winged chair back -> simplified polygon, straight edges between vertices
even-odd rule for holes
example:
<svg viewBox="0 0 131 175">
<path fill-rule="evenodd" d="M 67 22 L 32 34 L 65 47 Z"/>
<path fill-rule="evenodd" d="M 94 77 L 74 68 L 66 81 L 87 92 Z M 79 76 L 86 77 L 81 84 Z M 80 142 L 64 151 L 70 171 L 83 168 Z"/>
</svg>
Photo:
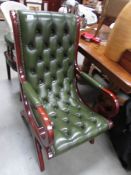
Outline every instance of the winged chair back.
<svg viewBox="0 0 131 175">
<path fill-rule="evenodd" d="M 13 24 L 17 57 L 17 64 L 20 82 L 21 86 L 22 98 L 25 110 L 25 112 L 21 114 L 25 116 L 26 120 L 32 129 L 39 160 L 41 170 L 43 170 L 44 166 L 41 149 L 43 145 L 47 152 L 48 158 L 53 157 L 85 141 L 94 139 L 94 137 L 110 128 L 112 123 L 98 114 L 89 109 L 81 102 L 74 84 L 74 63 L 77 56 L 77 51 L 79 35 L 79 24 L 76 18 L 73 14 L 68 14 L 48 12 L 17 11 L 17 14 L 13 12 L 11 14 Z M 89 77 L 84 74 L 83 77 Z"/>
</svg>

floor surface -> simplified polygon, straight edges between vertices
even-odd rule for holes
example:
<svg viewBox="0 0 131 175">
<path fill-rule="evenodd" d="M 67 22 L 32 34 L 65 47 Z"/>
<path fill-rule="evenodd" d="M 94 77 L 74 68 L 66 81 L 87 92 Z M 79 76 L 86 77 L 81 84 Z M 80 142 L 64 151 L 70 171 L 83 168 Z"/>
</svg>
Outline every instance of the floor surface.
<svg viewBox="0 0 131 175">
<path fill-rule="evenodd" d="M 86 143 L 57 157 L 50 160 L 46 160 L 46 155 L 44 154 L 45 161 L 46 171 L 41 173 L 39 169 L 35 152 L 31 136 L 27 127 L 20 116 L 20 112 L 22 108 L 21 103 L 19 99 L 19 87 L 16 73 L 12 71 L 12 80 L 10 81 L 7 80 L 6 70 L 4 57 L 3 52 L 5 48 L 3 36 L 7 28 L 4 22 L 0 22 L 0 175 L 127 175 L 131 174 L 131 172 L 128 172 L 123 169 L 119 161 L 113 148 L 107 135 L 105 134 L 100 136 L 96 138 L 95 144 Z"/>
</svg>

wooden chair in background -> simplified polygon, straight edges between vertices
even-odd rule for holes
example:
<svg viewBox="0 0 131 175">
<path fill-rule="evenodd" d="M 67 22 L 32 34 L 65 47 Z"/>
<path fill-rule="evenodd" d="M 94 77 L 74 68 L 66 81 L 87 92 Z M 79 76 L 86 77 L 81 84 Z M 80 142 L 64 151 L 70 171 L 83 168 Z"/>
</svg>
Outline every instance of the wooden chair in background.
<svg viewBox="0 0 131 175">
<path fill-rule="evenodd" d="M 28 8 L 23 4 L 18 2 L 10 1 L 5 1 L 7 2 L 3 2 L 0 7 L 1 7 L 1 10 L 3 14 L 4 18 L 7 23 L 8 27 L 8 29 L 7 33 L 5 33 L 4 37 L 6 45 L 6 51 L 4 53 L 6 61 L 7 73 L 9 81 L 11 78 L 11 72 L 10 68 L 11 68 L 16 71 L 17 71 L 16 66 L 16 60 L 15 56 L 14 41 L 13 30 L 11 21 L 10 16 L 10 10 L 21 10 L 19 9 L 24 10 L 22 9 L 26 10 Z"/>
</svg>

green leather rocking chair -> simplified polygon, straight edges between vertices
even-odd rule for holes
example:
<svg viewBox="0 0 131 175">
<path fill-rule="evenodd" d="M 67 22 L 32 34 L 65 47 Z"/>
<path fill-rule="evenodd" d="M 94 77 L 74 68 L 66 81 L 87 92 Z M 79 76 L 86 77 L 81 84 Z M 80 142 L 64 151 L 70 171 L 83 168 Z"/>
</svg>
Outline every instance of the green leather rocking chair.
<svg viewBox="0 0 131 175">
<path fill-rule="evenodd" d="M 49 159 L 62 153 L 86 141 L 91 141 L 98 135 L 111 128 L 112 124 L 111 119 L 107 119 L 95 112 L 94 112 L 82 102 L 80 96 L 78 96 L 79 92 L 76 86 L 76 74 L 82 75 L 87 81 L 98 89 L 107 93 L 110 97 L 115 107 L 114 110 L 118 109 L 118 102 L 114 95 L 110 91 L 106 91 L 86 74 L 79 71 L 79 69 L 75 63 L 75 59 L 77 58 L 77 53 L 79 37 L 79 22 L 73 14 L 67 14 L 48 12 L 12 11 L 11 14 L 15 39 L 15 44 L 17 59 L 17 68 L 19 76 L 22 100 L 24 106 L 24 110 L 21 114 L 26 120 L 30 127 L 38 155 L 38 158 L 41 171 L 45 170 L 42 152 L 42 148 L 45 148 Z"/>
</svg>

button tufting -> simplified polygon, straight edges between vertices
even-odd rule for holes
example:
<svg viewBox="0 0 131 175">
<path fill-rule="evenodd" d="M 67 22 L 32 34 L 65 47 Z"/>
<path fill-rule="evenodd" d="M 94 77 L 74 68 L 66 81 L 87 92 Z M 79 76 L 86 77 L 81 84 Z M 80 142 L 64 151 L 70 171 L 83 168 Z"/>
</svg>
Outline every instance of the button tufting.
<svg viewBox="0 0 131 175">
<path fill-rule="evenodd" d="M 36 34 L 39 35 L 41 35 L 41 29 L 39 28 L 36 29 Z"/>
<path fill-rule="evenodd" d="M 44 61 L 43 60 L 42 56 L 38 56 L 38 62 Z"/>
<path fill-rule="evenodd" d="M 61 41 L 59 41 L 57 42 L 58 46 L 59 47 L 63 46 L 62 45 Z"/>
<path fill-rule="evenodd" d="M 85 129 L 85 126 L 82 122 L 81 129 Z"/>
<path fill-rule="evenodd" d="M 95 124 L 97 124 L 97 119 L 93 117 L 89 118 L 89 120 Z"/>
<path fill-rule="evenodd" d="M 55 75 L 51 75 L 53 76 L 51 77 L 52 81 L 56 80 L 56 76 Z"/>
<path fill-rule="evenodd" d="M 60 130 L 63 134 L 64 135 L 67 137 L 71 136 L 71 133 L 68 128 L 64 129 L 65 130 L 62 129 Z"/>
<path fill-rule="evenodd" d="M 64 29 L 64 33 L 67 34 L 69 33 L 69 29 L 67 25 L 67 24 L 66 22 Z"/>
<path fill-rule="evenodd" d="M 55 35 L 56 33 L 55 27 L 52 23 L 51 34 L 51 35 Z"/>
<path fill-rule="evenodd" d="M 70 92 L 71 91 L 67 91 L 67 95 L 71 96 L 69 95 L 71 95 Z"/>
<path fill-rule="evenodd" d="M 44 42 L 45 48 L 48 48 L 49 47 L 49 43 L 46 41 Z"/>
<path fill-rule="evenodd" d="M 58 82 L 58 86 L 61 88 L 63 87 L 63 82 L 61 81 L 62 82 Z"/>
<path fill-rule="evenodd" d="M 44 67 L 44 71 L 47 71 L 45 72 L 49 71 L 49 67 L 47 65 Z"/>
<path fill-rule="evenodd" d="M 53 102 L 52 107 L 56 109 L 58 107 L 57 104 L 58 103 L 54 103 Z"/>
<path fill-rule="evenodd" d="M 53 111 L 48 113 L 51 117 L 56 116 L 56 112 Z"/>
<path fill-rule="evenodd" d="M 50 56 L 52 57 L 50 58 L 54 58 L 55 56 L 54 52 L 53 54 L 52 52 Z M 52 59 L 52 60 L 53 60 L 54 59 Z"/>
<path fill-rule="evenodd" d="M 43 98 L 43 103 L 46 104 L 48 103 L 48 98 L 46 97 Z"/>
<path fill-rule="evenodd" d="M 39 79 L 39 84 L 41 84 L 45 81 L 42 79 L 43 78 Z"/>
<path fill-rule="evenodd" d="M 57 67 L 59 68 L 63 68 L 62 67 L 61 63 L 57 63 Z"/>
<path fill-rule="evenodd" d="M 79 118 L 81 118 L 81 113 L 76 113 L 76 116 Z"/>
<path fill-rule="evenodd" d="M 51 90 L 51 86 L 48 85 L 47 89 L 49 93 Z"/>
<path fill-rule="evenodd" d="M 67 71 L 64 71 L 63 73 L 65 78 L 67 75 Z"/>
<path fill-rule="evenodd" d="M 58 101 L 60 98 L 59 94 L 55 94 L 55 99 Z"/>
<path fill-rule="evenodd" d="M 28 46 L 29 49 L 32 50 L 34 49 L 34 44 L 33 43 L 29 43 Z"/>
<path fill-rule="evenodd" d="M 57 97 L 55 97 L 56 101 L 59 101 L 59 98 Z"/>
<path fill-rule="evenodd" d="M 67 52 L 64 52 L 63 54 L 65 59 L 66 58 L 67 58 L 68 55 Z"/>
<path fill-rule="evenodd" d="M 52 111 L 54 112 L 50 112 L 49 115 L 51 117 L 55 119 L 57 118 L 56 113 L 57 112 Z"/>
<path fill-rule="evenodd" d="M 68 118 L 63 118 L 62 120 L 67 124 L 71 123 L 70 122 Z"/>
<path fill-rule="evenodd" d="M 70 109 L 66 108 L 61 109 L 66 113 L 69 114 L 69 110 Z"/>
<path fill-rule="evenodd" d="M 67 105 L 70 105 L 70 102 L 68 101 L 63 102 Z"/>
<path fill-rule="evenodd" d="M 69 66 L 72 66 L 72 61 L 69 61 L 68 65 L 69 63 Z"/>
<path fill-rule="evenodd" d="M 65 132 L 66 136 L 71 136 L 71 131 L 68 130 Z"/>
<path fill-rule="evenodd" d="M 32 74 L 35 74 L 36 72 L 35 68 L 32 68 L 31 71 Z"/>
<path fill-rule="evenodd" d="M 58 100 L 60 97 L 58 93 L 55 93 L 55 96 Z"/>
<path fill-rule="evenodd" d="M 72 40 L 69 40 L 70 47 L 72 47 L 72 42 L 73 44 Z"/>
<path fill-rule="evenodd" d="M 85 129 L 85 126 L 83 122 L 79 121 L 78 120 L 75 124 L 76 126 L 82 129 Z"/>
</svg>

